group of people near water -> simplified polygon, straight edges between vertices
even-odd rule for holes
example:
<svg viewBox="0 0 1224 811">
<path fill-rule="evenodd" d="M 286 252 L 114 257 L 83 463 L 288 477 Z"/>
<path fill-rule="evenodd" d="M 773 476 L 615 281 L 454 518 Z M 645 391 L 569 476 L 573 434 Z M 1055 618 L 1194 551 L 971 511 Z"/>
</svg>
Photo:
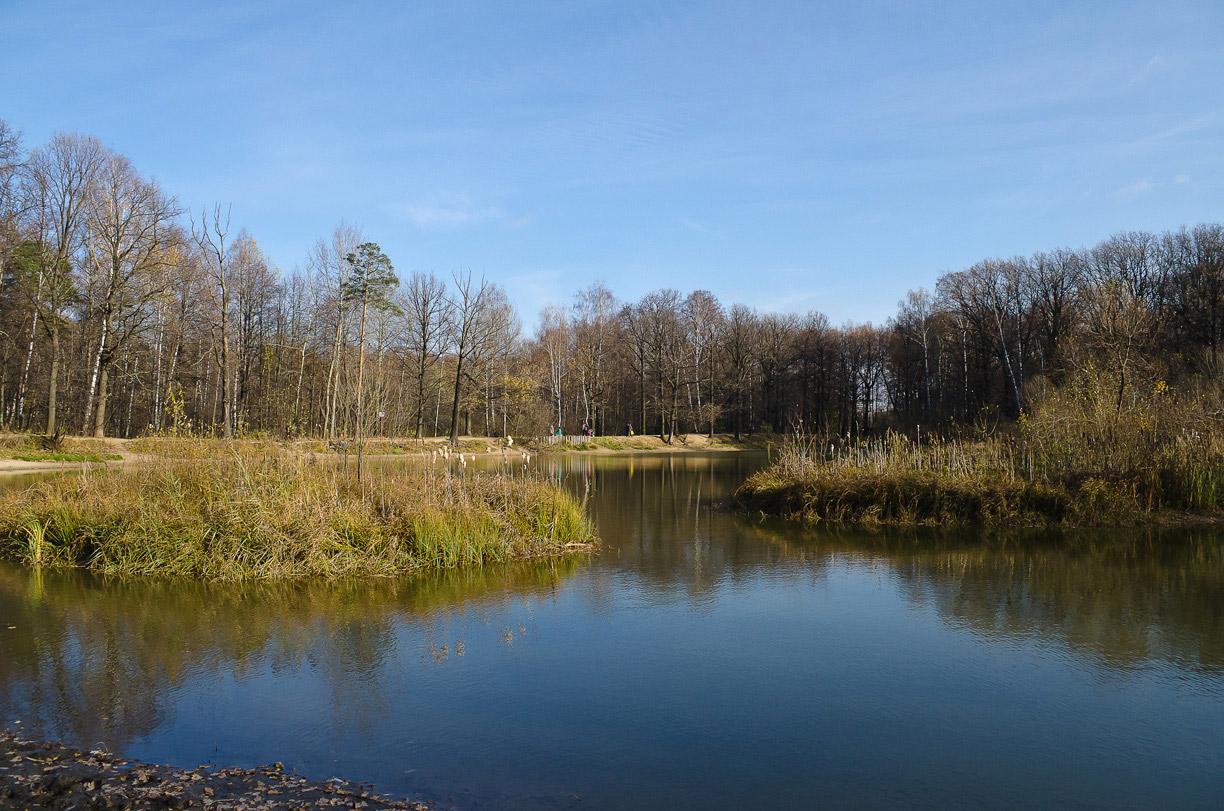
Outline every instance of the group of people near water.
<svg viewBox="0 0 1224 811">
<path fill-rule="evenodd" d="M 585 421 L 583 421 L 581 429 L 581 436 L 588 437 L 594 437 L 593 428 Z M 626 428 L 626 436 L 635 436 L 634 431 L 631 423 L 627 423 Z M 563 430 L 561 427 L 557 427 L 554 433 L 558 436 L 563 436 Z"/>
</svg>

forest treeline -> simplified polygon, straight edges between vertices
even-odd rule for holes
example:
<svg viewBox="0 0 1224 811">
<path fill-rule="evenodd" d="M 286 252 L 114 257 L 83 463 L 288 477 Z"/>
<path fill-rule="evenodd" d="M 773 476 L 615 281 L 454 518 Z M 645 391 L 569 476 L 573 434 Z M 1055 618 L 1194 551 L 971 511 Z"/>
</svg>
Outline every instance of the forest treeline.
<svg viewBox="0 0 1224 811">
<path fill-rule="evenodd" d="M 343 222 L 315 243 L 295 268 L 282 273 L 222 204 L 191 212 L 123 155 L 85 134 L 55 134 L 47 143 L 27 148 L 12 125 L 0 121 L 0 426 L 51 433 L 132 436 L 156 433 L 351 437 L 360 412 L 365 436 L 577 434 L 584 423 L 597 434 L 790 431 L 801 427 L 853 438 L 885 426 L 935 429 L 1019 415 L 1049 386 L 1091 369 L 1118 404 L 1152 386 L 1218 373 L 1224 326 L 1224 227 L 1215 222 L 1163 233 L 1120 232 L 1091 247 L 985 261 L 941 276 L 934 291 L 912 291 L 885 324 L 834 325 L 825 316 L 759 312 L 743 305 L 720 303 L 710 292 L 656 291 L 623 303 L 601 282 L 577 292 L 569 306 L 548 305 L 531 335 L 500 286 L 471 274 L 401 271 L 377 250 L 377 236 Z M 372 296 L 361 256 L 388 260 L 383 288 Z"/>
</svg>

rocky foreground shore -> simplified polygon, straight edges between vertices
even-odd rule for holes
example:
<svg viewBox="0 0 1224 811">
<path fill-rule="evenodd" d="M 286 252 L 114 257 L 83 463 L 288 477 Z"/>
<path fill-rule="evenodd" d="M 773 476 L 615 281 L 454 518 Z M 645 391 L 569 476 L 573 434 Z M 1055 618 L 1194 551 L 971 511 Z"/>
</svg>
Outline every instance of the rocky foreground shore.
<svg viewBox="0 0 1224 811">
<path fill-rule="evenodd" d="M 0 732 L 0 811 L 35 809 L 62 811 L 90 811 L 108 809 L 161 811 L 190 808 L 223 811 L 266 811 L 288 809 L 336 808 L 429 810 L 430 806 L 416 801 L 397 799 L 373 793 L 369 787 L 338 780 L 312 781 L 284 771 L 281 764 L 251 769 L 206 767 L 186 770 L 123 759 L 100 750 L 84 751 L 57 744 L 24 739 L 11 731 Z"/>
</svg>

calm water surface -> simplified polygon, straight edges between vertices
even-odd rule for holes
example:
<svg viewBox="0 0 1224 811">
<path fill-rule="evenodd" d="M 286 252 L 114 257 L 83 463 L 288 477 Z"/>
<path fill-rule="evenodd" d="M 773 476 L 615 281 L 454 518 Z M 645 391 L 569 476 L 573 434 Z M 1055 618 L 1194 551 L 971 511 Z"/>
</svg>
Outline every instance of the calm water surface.
<svg viewBox="0 0 1224 811">
<path fill-rule="evenodd" d="M 307 775 L 373 781 L 382 790 L 439 800 L 444 807 L 578 809 L 775 808 L 1220 808 L 1224 803 L 1224 545 L 1217 530 L 977 536 L 934 533 L 831 533 L 736 517 L 721 506 L 759 459 L 745 455 L 555 458 L 540 467 L 587 497 L 604 545 L 594 557 L 383 582 L 210 585 L 160 580 L 113 580 L 0 566 L 0 725 L 174 765 L 283 763 Z"/>
</svg>

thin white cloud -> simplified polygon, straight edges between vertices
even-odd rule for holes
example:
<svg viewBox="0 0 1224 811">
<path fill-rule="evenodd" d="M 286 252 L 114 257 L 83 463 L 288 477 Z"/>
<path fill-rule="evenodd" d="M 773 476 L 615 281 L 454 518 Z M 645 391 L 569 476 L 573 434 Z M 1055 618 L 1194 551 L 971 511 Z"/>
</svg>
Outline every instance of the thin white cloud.
<svg viewBox="0 0 1224 811">
<path fill-rule="evenodd" d="M 605 148 L 610 146 L 620 149 L 651 147 L 676 137 L 692 122 L 691 117 L 681 114 L 662 115 L 650 110 L 614 110 L 586 113 L 545 121 L 531 129 L 532 137 L 549 146 L 573 145 L 585 148 Z"/>
<path fill-rule="evenodd" d="M 682 216 L 679 221 L 684 225 L 693 230 L 706 235 L 718 237 L 722 237 L 724 235 L 719 231 L 707 227 L 687 217 Z"/>
<path fill-rule="evenodd" d="M 1180 184 L 1184 184 L 1189 182 L 1189 178 L 1187 174 L 1184 173 L 1180 173 L 1173 178 L 1175 183 Z"/>
<path fill-rule="evenodd" d="M 1160 131 L 1120 144 L 1119 149 L 1131 152 L 1148 149 L 1158 146 L 1164 146 L 1166 142 L 1185 139 L 1188 135 L 1200 138 L 1205 130 L 1219 130 L 1224 120 L 1224 110 L 1214 110 L 1206 114 L 1183 120 Z"/>
<path fill-rule="evenodd" d="M 1127 83 L 1127 87 L 1144 81 L 1163 70 L 1166 62 L 1163 56 L 1158 55 L 1151 58 L 1131 76 Z"/>
<path fill-rule="evenodd" d="M 434 230 L 474 224 L 500 219 L 504 214 L 496 207 L 476 205 L 467 195 L 448 193 L 439 193 L 413 203 L 401 204 L 393 207 L 396 215 L 425 230 Z"/>
<path fill-rule="evenodd" d="M 1146 178 L 1141 178 L 1135 182 L 1126 186 L 1122 187 L 1117 190 L 1117 194 L 1121 196 L 1130 196 L 1148 192 L 1153 188 L 1151 182 Z"/>
<path fill-rule="evenodd" d="M 821 303 L 826 303 L 826 290 L 797 287 L 800 278 L 815 273 L 811 271 L 778 270 L 755 274 L 758 280 L 774 280 L 751 289 L 734 289 L 719 296 L 726 304 L 743 303 L 762 312 L 791 313 L 799 314 L 814 309 L 820 309 Z"/>
</svg>

